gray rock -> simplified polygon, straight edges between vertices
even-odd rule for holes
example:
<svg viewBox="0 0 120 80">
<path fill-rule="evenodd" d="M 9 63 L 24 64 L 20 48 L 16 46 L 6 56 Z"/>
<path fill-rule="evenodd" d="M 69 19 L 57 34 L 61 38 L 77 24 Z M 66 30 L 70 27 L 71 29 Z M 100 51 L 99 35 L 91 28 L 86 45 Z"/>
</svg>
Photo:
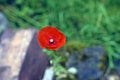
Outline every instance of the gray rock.
<svg viewBox="0 0 120 80">
<path fill-rule="evenodd" d="M 78 73 L 77 68 L 73 67 L 69 67 L 71 68 L 68 68 L 67 72 L 74 75 Z"/>
<path fill-rule="evenodd" d="M 79 61 L 78 56 L 80 55 L 75 54 L 71 54 L 69 57 L 67 62 L 66 63 L 66 67 L 69 68 L 73 67 L 77 65 L 78 65 Z"/>
<path fill-rule="evenodd" d="M 78 80 L 90 80 L 88 79 L 96 80 L 100 79 L 104 74 L 104 71 L 100 69 L 97 65 L 98 65 L 103 62 L 99 62 L 101 61 L 97 58 L 90 58 L 85 61 L 81 62 L 79 62 L 79 64 L 77 66 L 78 73 L 77 76 Z"/>
<path fill-rule="evenodd" d="M 36 32 L 38 32 L 34 29 L 29 29 L 15 30 L 9 29 L 5 31 L 1 37 L 0 44 L 0 80 L 39 80 L 39 78 L 41 79 L 44 73 L 45 68 L 47 67 L 48 61 L 47 57 L 46 56 L 42 51 L 38 45 L 37 43 L 36 36 Z"/>
<path fill-rule="evenodd" d="M 103 47 L 99 46 L 94 46 L 96 47 L 92 47 L 84 48 L 82 51 L 82 53 L 87 56 L 93 56 L 97 57 L 105 55 L 105 51 L 104 51 Z"/>
<path fill-rule="evenodd" d="M 1 66 L 0 69 L 0 80 L 9 80 L 10 76 L 7 75 L 10 75 L 10 67 L 6 66 Z"/>
<path fill-rule="evenodd" d="M 107 78 L 107 80 L 120 80 L 120 79 L 119 75 L 113 74 L 111 76 L 110 74 Z"/>
<path fill-rule="evenodd" d="M 51 66 L 49 69 L 48 67 L 45 71 L 45 73 L 42 80 L 53 80 L 54 74 L 53 68 Z"/>
<path fill-rule="evenodd" d="M 9 24 L 8 21 L 5 16 L 1 11 L 0 14 L 0 35 L 1 33 L 2 32 L 7 28 Z"/>
<path fill-rule="evenodd" d="M 34 36 L 31 42 L 31 43 L 28 48 L 27 53 L 25 57 L 24 61 L 21 68 L 19 76 L 19 80 L 41 80 L 42 79 L 44 74 L 44 70 L 45 70 L 48 64 L 48 59 L 44 53 L 42 51 L 38 45 L 36 37 L 36 34 L 34 34 Z"/>
<path fill-rule="evenodd" d="M 66 63 L 66 66 L 69 70 L 69 68 L 73 67 L 77 69 L 77 73 L 76 76 L 77 80 L 97 80 L 101 79 L 102 76 L 103 78 L 104 72 L 104 71 L 106 67 L 104 59 L 102 61 L 101 58 L 105 58 L 105 56 L 106 58 L 105 53 L 103 48 L 99 46 L 94 46 L 96 47 L 92 47 L 84 48 L 81 53 L 82 54 L 78 53 L 79 54 L 75 53 L 71 54 Z"/>
<path fill-rule="evenodd" d="M 120 59 L 114 58 L 113 60 L 115 67 L 115 71 L 116 69 L 115 73 L 116 71 L 120 76 Z"/>
</svg>

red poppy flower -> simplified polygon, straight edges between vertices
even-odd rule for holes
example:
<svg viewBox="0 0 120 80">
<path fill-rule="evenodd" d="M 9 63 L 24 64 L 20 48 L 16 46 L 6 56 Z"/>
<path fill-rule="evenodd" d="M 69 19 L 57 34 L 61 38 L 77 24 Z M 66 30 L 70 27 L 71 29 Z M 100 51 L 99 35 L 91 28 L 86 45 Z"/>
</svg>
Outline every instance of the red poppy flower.
<svg viewBox="0 0 120 80">
<path fill-rule="evenodd" d="M 42 28 L 39 32 L 38 30 L 37 39 L 39 44 L 41 48 L 46 48 L 50 50 L 56 50 L 64 45 L 66 41 L 66 39 L 64 35 L 64 34 L 61 33 L 57 28 L 49 26 L 44 27 L 46 28 Z"/>
</svg>

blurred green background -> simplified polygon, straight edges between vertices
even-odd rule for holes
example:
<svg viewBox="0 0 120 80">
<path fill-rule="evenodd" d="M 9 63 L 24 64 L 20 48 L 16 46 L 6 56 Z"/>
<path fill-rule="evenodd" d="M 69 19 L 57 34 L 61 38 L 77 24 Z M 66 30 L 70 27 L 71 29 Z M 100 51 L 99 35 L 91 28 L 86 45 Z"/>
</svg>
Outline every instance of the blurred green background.
<svg viewBox="0 0 120 80">
<path fill-rule="evenodd" d="M 90 46 L 99 45 L 103 46 L 107 54 L 109 61 L 109 66 L 110 68 L 114 68 L 113 59 L 114 58 L 120 59 L 120 0 L 0 0 L 0 9 L 7 17 L 11 24 L 13 28 L 24 28 L 33 27 L 39 30 L 40 29 L 45 26 L 50 25 L 55 26 L 64 33 L 67 38 L 67 43 L 69 43 L 71 41 L 77 41 L 80 43 L 84 43 Z"/>
</svg>

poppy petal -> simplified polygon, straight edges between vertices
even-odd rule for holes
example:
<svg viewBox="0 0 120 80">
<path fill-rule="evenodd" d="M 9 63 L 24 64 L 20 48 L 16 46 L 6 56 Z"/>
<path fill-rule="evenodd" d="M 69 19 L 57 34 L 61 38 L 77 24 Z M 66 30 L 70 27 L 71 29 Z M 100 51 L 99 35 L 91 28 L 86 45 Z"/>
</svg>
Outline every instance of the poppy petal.
<svg viewBox="0 0 120 80">
<path fill-rule="evenodd" d="M 41 48 L 46 48 L 50 50 L 54 50 L 58 49 L 64 45 L 66 41 L 66 39 L 64 35 L 65 34 L 62 34 L 57 28 L 50 26 L 46 26 L 48 27 L 42 28 L 39 32 L 38 30 L 37 38 L 38 44 L 39 44 Z"/>
</svg>

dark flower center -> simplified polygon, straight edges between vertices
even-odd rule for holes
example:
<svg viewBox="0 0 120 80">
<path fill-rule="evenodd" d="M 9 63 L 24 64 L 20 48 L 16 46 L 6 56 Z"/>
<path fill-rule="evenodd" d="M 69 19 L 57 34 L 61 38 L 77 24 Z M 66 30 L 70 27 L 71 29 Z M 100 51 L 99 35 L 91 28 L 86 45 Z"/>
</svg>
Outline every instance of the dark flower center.
<svg viewBox="0 0 120 80">
<path fill-rule="evenodd" d="M 54 43 L 54 39 L 51 38 L 49 41 L 50 44 L 53 44 Z"/>
</svg>

